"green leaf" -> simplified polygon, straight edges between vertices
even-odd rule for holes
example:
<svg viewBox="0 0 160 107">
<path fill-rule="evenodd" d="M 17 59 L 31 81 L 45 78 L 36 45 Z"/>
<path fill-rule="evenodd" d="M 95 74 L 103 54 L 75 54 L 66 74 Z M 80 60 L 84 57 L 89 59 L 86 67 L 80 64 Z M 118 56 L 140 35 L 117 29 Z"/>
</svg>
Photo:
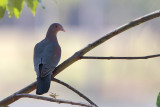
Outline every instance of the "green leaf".
<svg viewBox="0 0 160 107">
<path fill-rule="evenodd" d="M 160 93 L 159 93 L 157 98 L 157 102 L 156 103 L 157 107 L 160 107 Z"/>
<path fill-rule="evenodd" d="M 5 13 L 7 0 L 0 0 L 0 19 L 2 19 Z"/>
<path fill-rule="evenodd" d="M 38 0 L 25 0 L 27 4 L 27 5 L 31 10 L 33 15 L 35 15 L 35 11 L 38 3 Z"/>
<path fill-rule="evenodd" d="M 10 18 L 11 17 L 13 16 L 13 13 L 17 19 L 18 19 L 22 11 L 24 3 L 24 0 L 8 0 L 7 7 L 8 13 Z"/>
</svg>

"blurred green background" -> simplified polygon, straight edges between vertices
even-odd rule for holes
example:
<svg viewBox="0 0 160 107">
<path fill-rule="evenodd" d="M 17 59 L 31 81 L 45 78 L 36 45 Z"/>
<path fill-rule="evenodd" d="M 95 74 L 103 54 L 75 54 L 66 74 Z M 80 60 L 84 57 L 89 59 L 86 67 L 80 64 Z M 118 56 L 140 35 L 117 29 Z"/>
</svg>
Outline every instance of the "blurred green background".
<svg viewBox="0 0 160 107">
<path fill-rule="evenodd" d="M 33 49 L 35 44 L 44 38 L 50 24 L 57 22 L 62 24 L 66 31 L 58 33 L 58 38 L 62 51 L 62 57 L 60 63 L 62 62 L 72 55 L 77 51 L 118 27 L 134 19 L 156 10 L 160 8 L 160 0 L 84 0 L 43 0 L 46 9 L 42 9 L 40 5 L 37 7 L 35 16 L 32 15 L 29 8 L 25 4 L 19 19 L 14 18 L 16 17 L 9 18 L 6 11 L 4 18 L 0 22 L 0 100 L 23 88 L 36 80 L 36 75 L 33 66 Z M 155 59 L 139 60 L 88 60 L 84 59 L 75 63 L 55 77 L 71 85 L 83 93 L 101 107 L 156 107 L 156 99 L 160 89 L 160 72 L 159 68 L 160 58 L 153 58 Z M 142 56 L 160 53 L 159 47 L 160 43 L 160 18 L 158 18 L 131 29 L 113 38 L 86 54 L 88 56 Z M 10 105 L 10 107 L 54 107 L 52 106 L 61 107 L 70 107 L 70 105 L 53 103 L 44 101 L 23 98 Z M 86 102 L 68 89 L 52 81 L 50 92 L 54 92 L 58 94 L 58 98 L 81 102 Z M 35 90 L 31 93 L 35 94 Z M 49 96 L 48 92 L 45 96 Z"/>
</svg>

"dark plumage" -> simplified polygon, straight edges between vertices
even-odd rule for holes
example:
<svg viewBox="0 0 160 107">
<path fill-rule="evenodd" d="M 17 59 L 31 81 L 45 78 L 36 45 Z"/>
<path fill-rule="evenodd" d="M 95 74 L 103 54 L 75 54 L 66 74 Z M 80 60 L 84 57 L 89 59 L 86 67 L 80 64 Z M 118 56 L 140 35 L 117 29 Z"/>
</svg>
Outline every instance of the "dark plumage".
<svg viewBox="0 0 160 107">
<path fill-rule="evenodd" d="M 60 31 L 64 31 L 63 27 L 59 24 L 57 23 L 53 23 L 49 28 L 45 38 L 41 41 L 35 45 L 34 52 L 34 66 L 37 76 L 37 87 L 36 94 L 40 95 L 48 92 L 49 88 L 50 88 L 51 76 L 52 73 L 59 62 L 61 57 L 61 49 L 58 43 L 57 38 L 57 32 Z"/>
</svg>

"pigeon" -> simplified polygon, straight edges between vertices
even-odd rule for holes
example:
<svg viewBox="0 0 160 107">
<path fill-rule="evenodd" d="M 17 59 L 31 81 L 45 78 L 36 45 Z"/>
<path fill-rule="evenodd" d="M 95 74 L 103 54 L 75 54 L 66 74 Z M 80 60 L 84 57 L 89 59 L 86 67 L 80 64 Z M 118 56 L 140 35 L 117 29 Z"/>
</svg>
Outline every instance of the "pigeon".
<svg viewBox="0 0 160 107">
<path fill-rule="evenodd" d="M 37 77 L 37 86 L 36 93 L 37 95 L 41 95 L 48 92 L 48 91 L 50 87 L 51 77 L 52 73 L 56 67 L 60 60 L 61 56 L 61 47 L 60 47 L 57 39 L 57 35 L 58 31 L 65 31 L 62 26 L 58 23 L 55 23 L 51 24 L 48 30 L 45 38 L 41 41 L 35 45 L 34 50 L 34 54 L 33 58 L 34 62 L 34 67 Z"/>
</svg>

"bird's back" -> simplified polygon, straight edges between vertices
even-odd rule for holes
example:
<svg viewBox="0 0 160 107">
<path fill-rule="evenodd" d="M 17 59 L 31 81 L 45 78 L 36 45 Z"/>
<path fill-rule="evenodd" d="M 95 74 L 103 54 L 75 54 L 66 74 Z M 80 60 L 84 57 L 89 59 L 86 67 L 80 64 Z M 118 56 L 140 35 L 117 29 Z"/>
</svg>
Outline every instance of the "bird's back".
<svg viewBox="0 0 160 107">
<path fill-rule="evenodd" d="M 40 76 L 40 71 L 39 71 L 40 64 L 43 64 L 43 68 L 41 69 L 44 71 L 41 71 L 42 72 L 41 76 L 43 77 L 49 74 L 49 73 L 53 73 L 52 72 L 55 68 L 60 60 L 61 54 L 61 49 L 58 43 L 58 41 L 50 41 L 46 39 L 42 40 L 41 42 L 37 43 L 34 49 L 34 64 L 35 70 L 37 74 L 37 76 Z"/>
</svg>

